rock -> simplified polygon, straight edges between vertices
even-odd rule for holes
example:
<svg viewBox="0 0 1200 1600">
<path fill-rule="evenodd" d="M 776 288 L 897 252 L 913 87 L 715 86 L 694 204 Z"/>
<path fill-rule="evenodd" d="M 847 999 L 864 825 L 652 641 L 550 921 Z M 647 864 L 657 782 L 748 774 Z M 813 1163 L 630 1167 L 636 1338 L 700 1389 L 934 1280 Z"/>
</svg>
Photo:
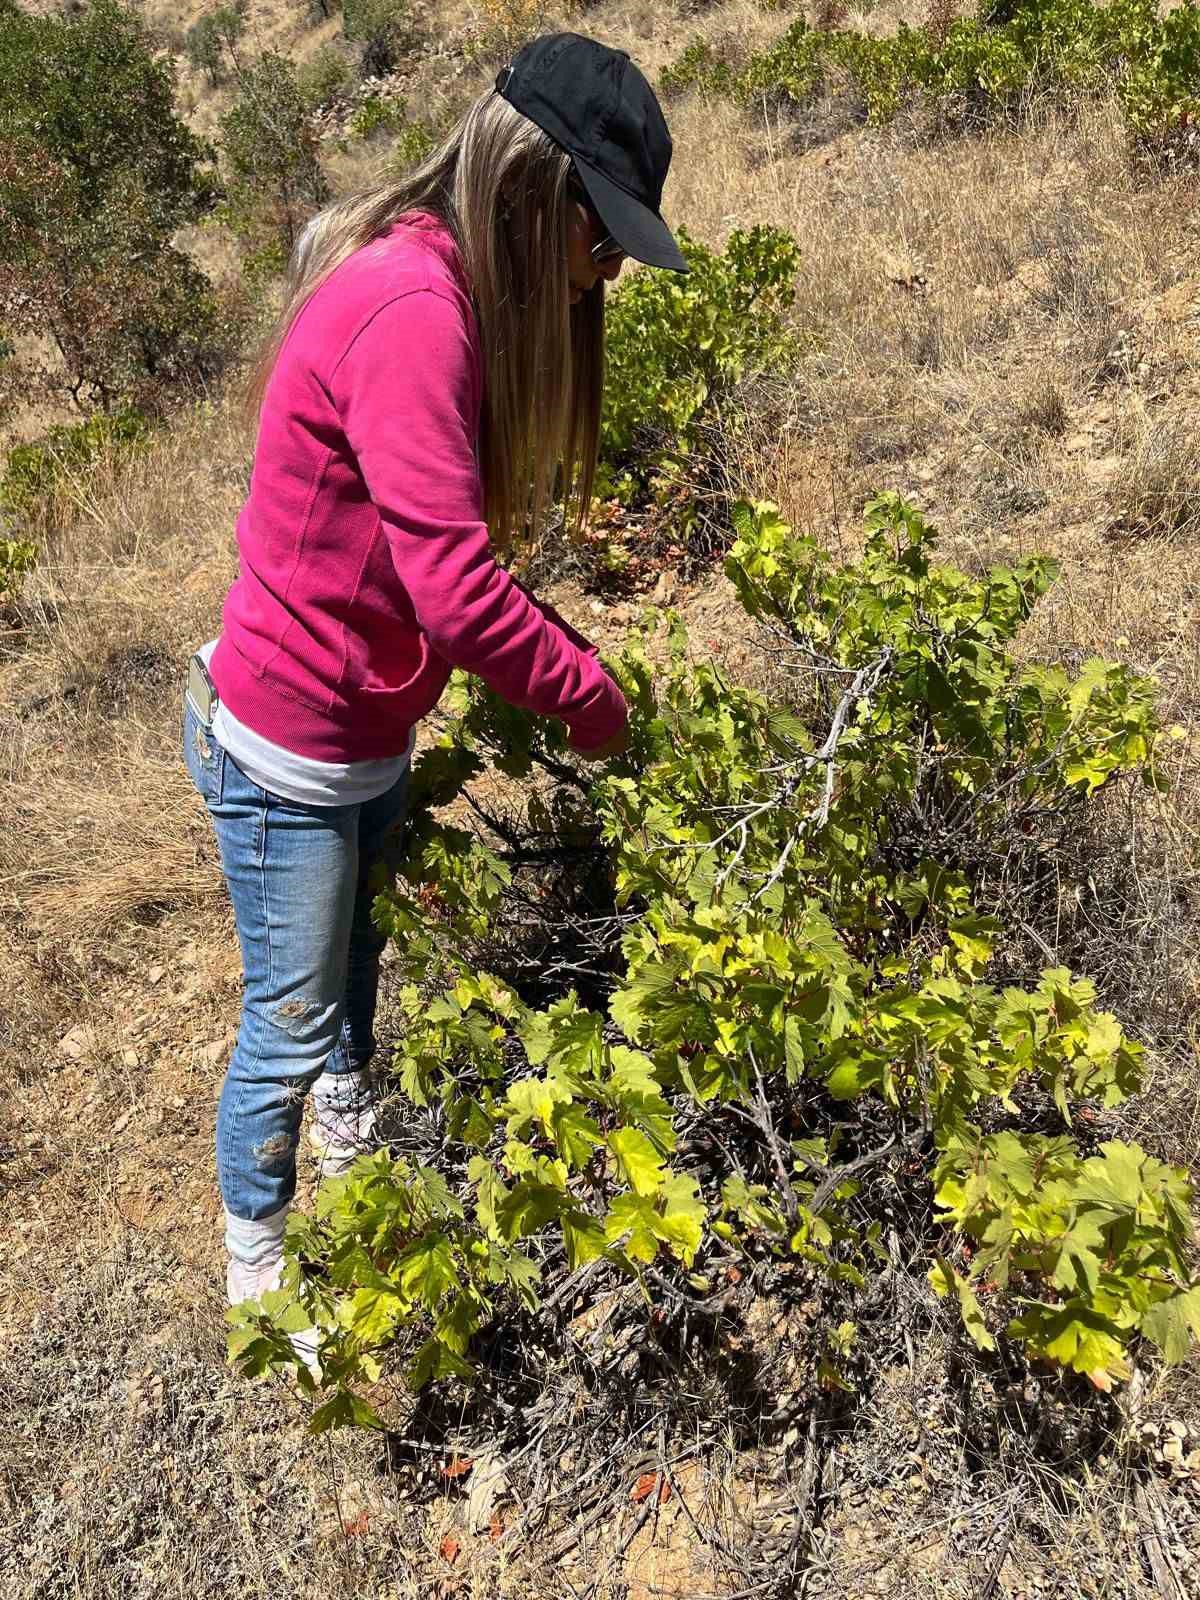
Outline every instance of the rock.
<svg viewBox="0 0 1200 1600">
<path fill-rule="evenodd" d="M 137 1052 L 131 1048 L 126 1048 L 122 1053 L 123 1064 L 127 1067 L 132 1068 L 136 1068 L 139 1063 Z"/>
<path fill-rule="evenodd" d="M 156 965 L 150 969 L 147 975 L 148 982 L 153 986 L 160 982 L 165 973 L 165 967 L 161 965 Z"/>
<path fill-rule="evenodd" d="M 496 1501 L 508 1492 L 508 1483 L 503 1457 L 496 1453 L 485 1450 L 475 1455 L 469 1490 L 467 1510 L 467 1527 L 470 1532 L 482 1532 L 490 1526 Z"/>
<path fill-rule="evenodd" d="M 85 1024 L 80 1023 L 76 1025 L 60 1038 L 58 1045 L 59 1051 L 71 1059 L 78 1059 L 88 1052 L 95 1049 L 96 1039 L 94 1031 Z"/>
</svg>

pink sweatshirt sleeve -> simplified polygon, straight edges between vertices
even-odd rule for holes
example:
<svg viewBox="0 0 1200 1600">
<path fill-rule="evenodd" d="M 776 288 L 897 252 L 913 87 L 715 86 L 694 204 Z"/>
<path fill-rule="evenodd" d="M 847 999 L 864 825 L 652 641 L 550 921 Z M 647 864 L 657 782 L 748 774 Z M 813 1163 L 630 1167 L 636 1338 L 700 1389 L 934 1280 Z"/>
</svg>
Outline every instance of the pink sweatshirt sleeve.
<svg viewBox="0 0 1200 1600">
<path fill-rule="evenodd" d="M 448 297 L 426 288 L 387 302 L 358 334 L 331 374 L 329 390 L 390 544 L 393 561 L 422 630 L 442 659 L 478 675 L 509 702 L 538 714 L 559 716 L 567 724 L 573 744 L 586 751 L 610 740 L 627 722 L 627 707 L 618 685 L 604 672 L 592 647 L 584 647 L 541 611 L 494 558 L 482 512 L 482 492 L 475 445 L 477 428 L 476 356 L 461 307 Z"/>
</svg>

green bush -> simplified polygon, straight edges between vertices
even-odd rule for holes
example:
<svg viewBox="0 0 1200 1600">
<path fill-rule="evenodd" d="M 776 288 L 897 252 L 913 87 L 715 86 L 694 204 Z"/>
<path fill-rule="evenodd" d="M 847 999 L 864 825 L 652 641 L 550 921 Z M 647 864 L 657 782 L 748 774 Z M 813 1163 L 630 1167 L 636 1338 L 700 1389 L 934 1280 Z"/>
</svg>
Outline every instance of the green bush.
<svg viewBox="0 0 1200 1600">
<path fill-rule="evenodd" d="M 346 131 L 351 138 L 366 141 L 381 131 L 393 134 L 402 133 L 407 126 L 403 102 L 373 94 L 359 104 L 347 122 Z"/>
<path fill-rule="evenodd" d="M 735 83 L 734 69 L 716 53 L 707 41 L 698 38 L 686 47 L 677 61 L 665 68 L 660 75 L 660 92 L 665 96 L 677 95 L 691 89 L 698 89 L 710 93 L 731 93 Z"/>
<path fill-rule="evenodd" d="M 223 356 L 216 308 L 204 276 L 172 243 L 174 233 L 211 205 L 211 188 L 201 167 L 210 152 L 175 114 L 171 65 L 155 55 L 141 22 L 113 0 L 97 0 L 67 18 L 12 13 L 0 31 L 0 322 L 33 332 L 51 352 L 35 375 L 44 390 L 69 397 L 83 409 L 153 404 L 178 386 L 213 375 Z"/>
<path fill-rule="evenodd" d="M 740 506 L 728 570 L 748 615 L 768 621 L 811 686 L 798 705 L 780 705 L 729 684 L 713 663 L 691 664 L 677 623 L 669 663 L 655 674 L 636 638 L 613 664 L 633 708 L 631 752 L 597 780 L 573 770 L 560 733 L 459 679 L 448 733 L 414 764 L 412 832 L 396 889 L 381 885 L 375 918 L 395 940 L 406 1023 L 393 1067 L 406 1097 L 437 1109 L 436 1166 L 376 1153 L 319 1194 L 316 1217 L 291 1217 L 282 1290 L 231 1314 L 230 1350 L 250 1373 L 297 1362 L 286 1334 L 316 1326 L 323 1374 L 313 1429 L 378 1420 L 358 1392 L 394 1345 L 414 1389 L 435 1378 L 471 1379 L 471 1339 L 490 1322 L 532 1311 L 585 1264 L 638 1281 L 663 1320 L 701 1308 L 734 1263 L 790 1262 L 803 1292 L 837 1322 L 836 1346 L 899 1248 L 955 1306 L 979 1349 L 1007 1346 L 1111 1388 L 1150 1345 L 1177 1362 L 1200 1335 L 1200 1288 L 1189 1265 L 1191 1193 L 1184 1173 L 1113 1137 L 1109 1111 L 1140 1087 L 1142 1051 L 1098 1005 L 1095 986 L 1059 967 L 1003 989 L 988 980 L 1013 906 L 989 878 L 997 859 L 1033 880 L 1105 789 L 1133 776 L 1156 785 L 1154 685 L 1112 661 L 1088 660 L 1077 673 L 1016 663 L 1007 648 L 1055 572 L 1042 558 L 976 578 L 932 562 L 933 532 L 894 495 L 868 506 L 866 555 L 841 569 L 762 506 Z M 493 780 L 475 794 L 475 834 L 437 820 L 434 813 L 492 767 L 524 785 L 519 805 L 498 811 Z M 884 1230 L 903 1215 L 912 1231 L 889 1251 Z M 833 1353 L 814 1376 L 844 1385 Z"/>
<path fill-rule="evenodd" d="M 37 554 L 36 546 L 29 541 L 15 540 L 0 537 L 0 607 L 10 607 L 18 600 L 25 575 L 35 567 Z"/>
<path fill-rule="evenodd" d="M 110 414 L 99 413 L 79 424 L 54 426 L 38 441 L 13 447 L 7 454 L 0 484 L 0 511 L 25 514 L 53 495 L 59 485 L 110 452 L 132 449 L 146 442 L 152 430 L 148 418 L 135 411 L 125 410 Z"/>
<path fill-rule="evenodd" d="M 1115 93 L 1135 138 L 1150 145 L 1168 142 L 1200 115 L 1200 10 L 1187 4 L 1160 15 L 1154 0 L 1115 0 L 1101 7 L 1082 0 L 1006 0 L 973 18 L 955 18 L 943 32 L 901 24 L 893 35 L 877 37 L 844 28 L 820 29 L 798 19 L 769 50 L 752 57 L 738 73 L 695 42 L 664 75 L 664 82 L 681 87 L 692 82 L 725 89 L 744 103 L 765 99 L 802 105 L 826 90 L 848 87 L 874 122 L 886 122 L 919 96 L 957 100 L 979 116 L 1003 115 L 1032 91 Z"/>
<path fill-rule="evenodd" d="M 328 45 L 317 51 L 310 60 L 297 68 L 297 87 L 301 99 L 308 111 L 315 111 L 336 103 L 348 93 L 354 81 L 354 70 L 344 53 L 335 45 Z"/>
<path fill-rule="evenodd" d="M 701 427 L 716 405 L 742 378 L 788 365 L 797 346 L 783 319 L 794 297 L 793 285 L 799 257 L 795 241 L 782 230 L 762 226 L 732 233 L 722 254 L 712 252 L 680 231 L 681 248 L 690 268 L 687 276 L 647 272 L 633 274 L 610 299 L 606 312 L 606 372 L 601 435 L 602 474 L 599 492 L 631 499 L 644 492 L 698 444 Z"/>
<path fill-rule="evenodd" d="M 406 0 L 343 0 L 343 31 L 345 39 L 360 46 L 360 70 L 363 77 L 385 77 L 394 71 L 405 54 L 413 48 L 418 38 L 415 23 Z"/>
<path fill-rule="evenodd" d="M 437 136 L 424 123 L 407 123 L 397 131 L 392 141 L 387 164 L 388 172 L 393 175 L 401 175 L 427 157 L 438 144 Z"/>
</svg>

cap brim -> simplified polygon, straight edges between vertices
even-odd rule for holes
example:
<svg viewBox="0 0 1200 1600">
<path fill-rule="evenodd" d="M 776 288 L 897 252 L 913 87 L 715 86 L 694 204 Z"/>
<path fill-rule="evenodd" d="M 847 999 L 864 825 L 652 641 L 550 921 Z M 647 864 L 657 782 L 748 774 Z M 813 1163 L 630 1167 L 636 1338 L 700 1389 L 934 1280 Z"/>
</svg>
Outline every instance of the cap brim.
<svg viewBox="0 0 1200 1600">
<path fill-rule="evenodd" d="M 627 255 L 647 265 L 683 272 L 688 272 L 688 266 L 666 224 L 658 214 L 623 190 L 584 159 L 574 154 L 573 162 L 592 202 L 605 225 Z"/>
</svg>

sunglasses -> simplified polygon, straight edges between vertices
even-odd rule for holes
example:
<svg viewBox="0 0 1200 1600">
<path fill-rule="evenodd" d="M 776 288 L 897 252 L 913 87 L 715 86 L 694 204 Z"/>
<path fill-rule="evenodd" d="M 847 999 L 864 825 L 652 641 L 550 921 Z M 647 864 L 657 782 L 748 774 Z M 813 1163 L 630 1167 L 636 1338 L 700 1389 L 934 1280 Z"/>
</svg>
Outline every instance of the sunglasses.
<svg viewBox="0 0 1200 1600">
<path fill-rule="evenodd" d="M 599 265 L 625 255 L 625 249 L 608 230 L 579 179 L 573 175 L 568 181 L 568 191 L 574 199 L 584 207 L 589 216 L 594 232 L 600 235 L 597 242 L 590 247 L 590 256 L 593 263 Z"/>
</svg>

